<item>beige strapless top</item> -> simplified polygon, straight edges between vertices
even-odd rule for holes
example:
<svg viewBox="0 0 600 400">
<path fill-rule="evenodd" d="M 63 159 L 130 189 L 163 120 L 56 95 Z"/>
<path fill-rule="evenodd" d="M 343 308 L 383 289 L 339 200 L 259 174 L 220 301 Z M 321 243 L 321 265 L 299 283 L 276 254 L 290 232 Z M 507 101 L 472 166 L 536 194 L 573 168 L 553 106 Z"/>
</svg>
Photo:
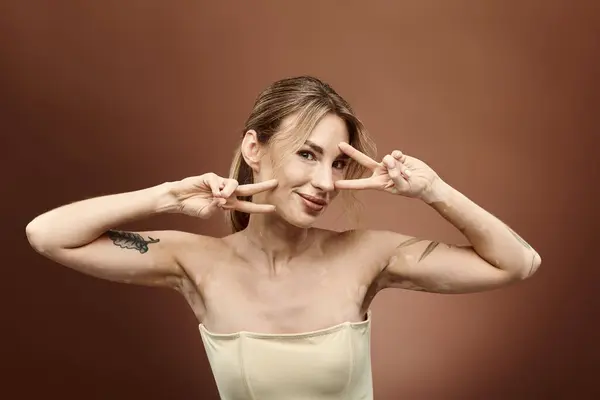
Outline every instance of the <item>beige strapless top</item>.
<svg viewBox="0 0 600 400">
<path fill-rule="evenodd" d="M 199 326 L 200 332 L 217 387 L 222 400 L 328 400 L 333 399 L 356 400 L 373 400 L 370 348 L 370 328 L 371 314 L 369 310 L 366 321 L 356 322 L 347 322 L 328 328 L 316 331 L 293 334 L 269 334 L 249 332 L 244 331 L 230 334 L 218 334 L 209 332 L 201 323 Z"/>
</svg>

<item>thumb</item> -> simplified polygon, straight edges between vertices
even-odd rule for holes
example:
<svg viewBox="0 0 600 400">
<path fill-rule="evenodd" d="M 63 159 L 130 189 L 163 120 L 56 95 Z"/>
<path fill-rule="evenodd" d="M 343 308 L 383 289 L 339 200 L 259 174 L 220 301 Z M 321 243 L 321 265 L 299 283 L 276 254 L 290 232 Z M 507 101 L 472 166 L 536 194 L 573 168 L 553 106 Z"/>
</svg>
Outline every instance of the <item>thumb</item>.
<svg viewBox="0 0 600 400">
<path fill-rule="evenodd" d="M 207 219 L 208 218 L 218 210 L 224 201 L 226 199 L 214 198 L 209 204 L 201 208 L 197 211 L 197 216 L 203 219 Z"/>
<path fill-rule="evenodd" d="M 408 172 L 405 177 L 401 169 L 405 169 L 404 165 L 402 165 L 399 161 L 393 160 L 383 159 L 389 176 L 394 183 L 397 188 L 401 190 L 406 189 L 409 185 L 407 180 L 408 176 Z"/>
</svg>

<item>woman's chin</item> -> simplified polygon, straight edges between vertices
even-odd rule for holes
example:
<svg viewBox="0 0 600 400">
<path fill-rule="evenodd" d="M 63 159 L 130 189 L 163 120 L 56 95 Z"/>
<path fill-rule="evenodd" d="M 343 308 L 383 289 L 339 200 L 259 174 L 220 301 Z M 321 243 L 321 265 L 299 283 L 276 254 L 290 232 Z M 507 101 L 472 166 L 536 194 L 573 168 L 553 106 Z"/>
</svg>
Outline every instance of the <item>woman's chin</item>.
<svg viewBox="0 0 600 400">
<path fill-rule="evenodd" d="M 312 219 L 311 221 L 298 221 L 297 223 L 293 223 L 291 224 L 299 228 L 306 229 L 312 228 L 316 221 L 316 219 Z"/>
<path fill-rule="evenodd" d="M 317 221 L 320 214 L 315 215 L 299 212 L 295 212 L 291 215 L 284 216 L 284 220 L 290 224 L 294 226 L 299 228 L 306 229 L 311 228 Z"/>
<path fill-rule="evenodd" d="M 306 228 L 309 228 L 315 225 L 323 214 L 321 211 L 320 213 L 316 214 L 304 214 L 300 216 L 297 219 L 298 223 L 298 227 L 299 226 Z"/>
</svg>

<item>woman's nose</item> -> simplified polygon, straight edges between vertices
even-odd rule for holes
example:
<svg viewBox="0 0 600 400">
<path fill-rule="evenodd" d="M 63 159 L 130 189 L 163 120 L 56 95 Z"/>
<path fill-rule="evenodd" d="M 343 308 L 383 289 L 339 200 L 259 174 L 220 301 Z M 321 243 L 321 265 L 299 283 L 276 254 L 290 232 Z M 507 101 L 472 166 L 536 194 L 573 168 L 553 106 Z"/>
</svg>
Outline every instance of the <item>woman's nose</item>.
<svg viewBox="0 0 600 400">
<path fill-rule="evenodd" d="M 313 186 L 325 192 L 329 192 L 334 190 L 334 183 L 332 169 L 323 167 L 316 170 L 313 176 Z"/>
</svg>

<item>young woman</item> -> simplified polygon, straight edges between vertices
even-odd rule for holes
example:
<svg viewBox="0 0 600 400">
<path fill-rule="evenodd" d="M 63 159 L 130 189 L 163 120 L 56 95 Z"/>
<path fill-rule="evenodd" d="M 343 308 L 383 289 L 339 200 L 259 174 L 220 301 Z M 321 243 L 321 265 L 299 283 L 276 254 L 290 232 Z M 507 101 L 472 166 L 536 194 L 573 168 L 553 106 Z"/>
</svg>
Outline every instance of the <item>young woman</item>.
<svg viewBox="0 0 600 400">
<path fill-rule="evenodd" d="M 38 216 L 27 225 L 26 232 L 33 249 L 52 260 L 86 274 L 113 281 L 174 288 L 185 297 L 199 321 L 199 329 L 222 399 L 369 399 L 373 397 L 369 348 L 371 301 L 380 290 L 390 287 L 441 293 L 464 293 L 495 289 L 531 276 L 541 264 L 540 256 L 508 226 L 442 180 L 427 164 L 396 149 L 379 161 L 373 160 L 373 145 L 348 103 L 326 84 L 314 77 L 296 77 L 275 82 L 260 95 L 245 126 L 229 179 L 210 173 L 135 191 L 99 197 L 65 205 Z M 341 233 L 312 227 L 339 193 L 367 189 L 379 190 L 424 201 L 463 233 L 471 245 L 461 246 L 416 238 L 390 231 L 350 230 Z M 126 232 L 117 229 L 122 224 L 158 213 L 181 213 L 204 219 L 221 211 L 226 212 L 234 233 L 221 239 L 177 231 Z"/>
</svg>

